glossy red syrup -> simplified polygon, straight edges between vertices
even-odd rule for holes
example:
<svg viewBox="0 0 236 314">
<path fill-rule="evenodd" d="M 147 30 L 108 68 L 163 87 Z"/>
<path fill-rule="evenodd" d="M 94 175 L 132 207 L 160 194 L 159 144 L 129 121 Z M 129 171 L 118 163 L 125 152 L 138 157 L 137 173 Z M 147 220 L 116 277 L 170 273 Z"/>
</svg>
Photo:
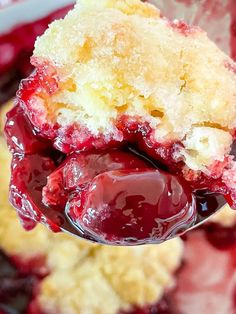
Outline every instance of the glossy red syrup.
<svg viewBox="0 0 236 314">
<path fill-rule="evenodd" d="M 165 233 L 184 221 L 191 226 L 195 219 L 195 204 L 189 209 L 193 201 L 191 192 L 185 183 L 180 181 L 175 177 L 155 168 L 148 160 L 142 159 L 133 151 L 112 150 L 108 152 L 74 154 L 66 159 L 59 168 L 48 177 L 47 184 L 43 190 L 43 203 L 48 206 L 56 206 L 62 210 L 66 207 L 66 212 L 74 223 L 93 235 L 98 235 L 107 242 L 114 242 L 130 241 L 135 243 L 139 240 L 148 241 L 152 233 L 152 241 L 161 241 L 160 236 L 165 237 Z M 156 219 L 160 220 L 157 224 Z"/>
<path fill-rule="evenodd" d="M 185 227 L 194 224 L 196 218 L 195 205 L 192 199 L 191 191 L 188 190 L 187 186 L 181 185 L 177 178 L 159 170 L 146 167 L 144 168 L 130 168 L 105 172 L 102 173 L 93 178 L 86 186 L 80 188 L 70 195 L 66 207 L 66 211 L 70 217 L 72 222 L 96 237 L 98 235 L 104 242 L 114 244 L 138 243 L 161 242 L 165 240 L 172 235 L 173 229 L 175 233 L 177 228 L 184 224 Z M 128 155 L 126 159 L 133 157 Z"/>
<path fill-rule="evenodd" d="M 40 137 L 37 131 L 32 125 L 21 107 L 17 105 L 8 113 L 5 131 L 8 143 L 13 155 L 10 199 L 26 228 L 31 229 L 34 225 L 34 221 L 42 222 L 56 232 L 65 229 L 91 240 L 104 243 L 129 245 L 161 242 L 186 230 L 220 208 L 224 202 L 224 198 L 220 196 L 204 190 L 196 192 L 192 190 L 184 180 L 161 170 L 158 163 L 126 145 L 118 149 L 100 150 L 76 153 L 67 156 L 52 147 L 51 142 Z"/>
<path fill-rule="evenodd" d="M 38 36 L 42 35 L 52 21 L 56 19 L 64 17 L 68 11 L 73 6 L 68 6 L 34 22 L 18 26 L 9 32 L 5 34 L 0 34 L 0 104 L 5 102 L 15 95 L 16 90 L 18 89 L 18 85 L 21 79 L 28 76 L 32 72 L 33 68 L 30 62 L 30 57 L 31 57 L 35 41 Z M 1 9 L 1 2 L 0 7 Z"/>
</svg>

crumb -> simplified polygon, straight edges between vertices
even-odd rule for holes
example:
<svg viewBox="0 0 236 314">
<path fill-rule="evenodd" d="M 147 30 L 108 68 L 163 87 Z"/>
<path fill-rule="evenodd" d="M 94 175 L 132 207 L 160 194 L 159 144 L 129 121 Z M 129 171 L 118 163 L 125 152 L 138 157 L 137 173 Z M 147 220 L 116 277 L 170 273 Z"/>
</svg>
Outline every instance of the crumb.
<svg viewBox="0 0 236 314">
<path fill-rule="evenodd" d="M 217 223 L 224 227 L 232 227 L 236 225 L 236 211 L 232 209 L 227 205 L 225 205 L 222 209 L 211 218 L 210 221 L 211 222 Z"/>
</svg>

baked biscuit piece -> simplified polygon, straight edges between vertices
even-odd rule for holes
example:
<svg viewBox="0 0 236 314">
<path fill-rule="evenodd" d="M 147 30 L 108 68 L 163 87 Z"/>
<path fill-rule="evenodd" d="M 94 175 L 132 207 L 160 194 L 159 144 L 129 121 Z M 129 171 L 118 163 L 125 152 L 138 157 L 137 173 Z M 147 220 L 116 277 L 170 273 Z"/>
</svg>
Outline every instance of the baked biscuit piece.
<svg viewBox="0 0 236 314">
<path fill-rule="evenodd" d="M 48 135 L 49 131 L 44 129 L 44 125 L 50 128 L 57 125 L 59 130 L 51 136 L 58 145 L 63 145 L 68 127 L 75 126 L 74 138 L 70 138 L 71 150 L 83 145 L 82 131 L 86 130 L 94 139 L 92 143 L 95 147 L 101 145 L 101 135 L 104 139 L 103 146 L 111 140 L 123 141 L 125 137 L 124 131 L 120 125 L 121 118 L 127 115 L 132 122 L 148 123 L 151 129 L 150 141 L 154 146 L 156 142 L 162 145 L 181 142 L 182 146 L 176 148 L 174 156 L 176 161 L 183 160 L 190 170 L 203 172 L 208 175 L 215 170 L 216 162 L 222 164 L 229 153 L 236 124 L 236 85 L 235 66 L 232 60 L 216 47 L 202 30 L 177 21 L 172 22 L 160 17 L 159 9 L 136 0 L 128 1 L 114 1 L 110 0 L 94 1 L 78 1 L 75 9 L 70 12 L 65 19 L 53 22 L 44 35 L 37 40 L 32 61 L 40 73 L 43 66 L 46 74 L 51 75 L 51 92 L 47 93 L 43 86 L 38 86 L 24 103 L 35 126 Z"/>
</svg>

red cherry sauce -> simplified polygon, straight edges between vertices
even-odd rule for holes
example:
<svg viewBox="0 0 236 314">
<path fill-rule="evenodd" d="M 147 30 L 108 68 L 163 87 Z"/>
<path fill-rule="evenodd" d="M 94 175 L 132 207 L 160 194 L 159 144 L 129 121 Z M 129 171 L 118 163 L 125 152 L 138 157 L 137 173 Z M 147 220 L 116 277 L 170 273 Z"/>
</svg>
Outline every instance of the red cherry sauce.
<svg viewBox="0 0 236 314">
<path fill-rule="evenodd" d="M 44 33 L 48 26 L 53 20 L 64 17 L 72 6 L 68 6 L 58 10 L 45 17 L 34 22 L 18 26 L 7 33 L 0 35 L 0 104 L 2 104 L 14 96 L 18 88 L 19 83 L 21 79 L 28 76 L 32 72 L 33 68 L 30 61 L 36 38 Z"/>
<path fill-rule="evenodd" d="M 196 215 L 195 210 L 195 205 L 192 199 L 192 195 L 187 186 L 180 183 L 177 178 L 159 170 L 145 169 L 137 170 L 119 170 L 106 172 L 99 175 L 94 178 L 85 189 L 71 195 L 69 202 L 67 204 L 67 210 L 73 222 L 77 224 L 83 229 L 104 240 L 104 242 L 114 244 L 139 243 L 162 242 L 173 236 L 172 232 L 176 233 L 179 227 L 183 225 L 186 229 L 194 224 Z"/>
<path fill-rule="evenodd" d="M 55 232 L 66 229 L 83 237 L 99 242 L 114 244 L 129 244 L 129 245 L 161 242 L 183 232 L 221 207 L 224 202 L 224 198 L 205 190 L 199 191 L 193 191 L 184 180 L 160 169 L 160 164 L 146 156 L 142 153 L 125 145 L 118 149 L 100 150 L 76 153 L 66 156 L 53 148 L 51 141 L 42 138 L 30 122 L 22 108 L 18 104 L 8 113 L 5 131 L 9 147 L 13 154 L 10 199 L 26 228 L 31 229 L 34 225 L 33 221 L 43 222 Z"/>
</svg>

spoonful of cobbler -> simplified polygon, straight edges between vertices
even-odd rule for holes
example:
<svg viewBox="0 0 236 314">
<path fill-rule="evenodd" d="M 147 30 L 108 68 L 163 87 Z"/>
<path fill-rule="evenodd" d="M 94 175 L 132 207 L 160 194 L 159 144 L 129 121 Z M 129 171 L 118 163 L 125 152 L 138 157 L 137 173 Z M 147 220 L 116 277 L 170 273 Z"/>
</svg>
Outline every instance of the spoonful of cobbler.
<svg viewBox="0 0 236 314">
<path fill-rule="evenodd" d="M 134 245 L 152 243 L 159 243 L 181 234 L 205 221 L 227 202 L 232 208 L 236 208 L 236 165 L 232 151 L 236 133 L 236 64 L 214 44 L 200 28 L 188 25 L 181 21 L 171 21 L 162 16 L 156 7 L 138 0 L 78 0 L 76 6 L 66 17 L 51 24 L 43 36 L 37 39 L 31 61 L 36 70 L 29 77 L 21 82 L 14 107 L 8 114 L 5 130 L 9 148 L 12 153 L 12 171 L 10 189 L 10 199 L 24 225 L 30 229 L 33 225 L 32 221 L 43 223 L 56 232 L 64 231 L 89 240 L 112 245 Z"/>
</svg>

